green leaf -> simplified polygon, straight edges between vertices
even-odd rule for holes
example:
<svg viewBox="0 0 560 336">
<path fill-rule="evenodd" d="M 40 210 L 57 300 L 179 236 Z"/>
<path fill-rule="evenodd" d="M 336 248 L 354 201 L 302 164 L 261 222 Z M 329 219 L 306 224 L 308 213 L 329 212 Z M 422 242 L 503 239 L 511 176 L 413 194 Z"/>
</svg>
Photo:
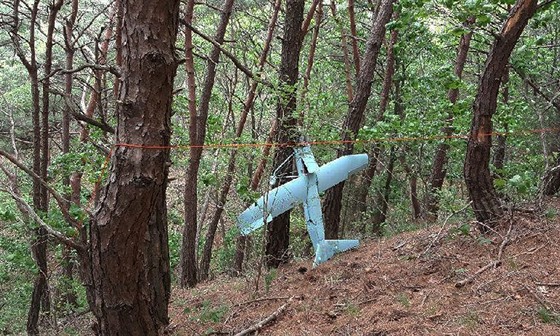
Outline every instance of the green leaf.
<svg viewBox="0 0 560 336">
<path fill-rule="evenodd" d="M 494 182 L 494 186 L 499 189 L 504 188 L 506 184 L 506 180 L 504 179 L 495 179 Z"/>
</svg>

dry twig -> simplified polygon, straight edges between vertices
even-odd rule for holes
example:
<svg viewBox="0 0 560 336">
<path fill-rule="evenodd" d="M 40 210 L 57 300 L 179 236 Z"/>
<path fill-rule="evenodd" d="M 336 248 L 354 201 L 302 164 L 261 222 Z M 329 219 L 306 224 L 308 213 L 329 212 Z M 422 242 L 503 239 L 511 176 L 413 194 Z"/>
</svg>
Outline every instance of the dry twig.
<svg viewBox="0 0 560 336">
<path fill-rule="evenodd" d="M 501 261 L 497 260 L 494 260 L 490 262 L 490 263 L 476 271 L 473 275 L 469 276 L 469 277 L 455 283 L 455 287 L 460 288 L 470 283 L 479 275 L 487 270 L 491 268 L 495 268 L 501 264 Z"/>
<path fill-rule="evenodd" d="M 274 320 L 281 314 L 284 312 L 287 307 L 291 302 L 293 298 L 293 297 L 294 296 L 290 297 L 286 303 L 281 306 L 269 316 L 255 324 L 244 330 L 234 335 L 237 336 L 243 336 L 259 330 Z"/>
<path fill-rule="evenodd" d="M 462 208 L 457 211 L 454 212 L 447 216 L 442 225 L 436 236 L 429 245 L 418 257 L 419 258 L 426 254 L 437 242 L 440 239 L 441 235 L 449 220 L 450 219 L 457 214 L 462 212 L 469 207 L 472 203 L 472 201 L 469 202 L 469 203 Z"/>
<path fill-rule="evenodd" d="M 470 276 L 462 280 L 455 283 L 455 287 L 460 288 L 474 281 L 475 278 L 482 273 L 491 268 L 496 268 L 502 264 L 501 257 L 502 259 L 503 250 L 510 240 L 510 237 L 513 225 L 513 221 L 510 220 L 510 225 L 506 234 L 500 245 L 498 252 L 497 258 L 486 265 L 480 269 Z"/>
<path fill-rule="evenodd" d="M 272 300 L 287 300 L 291 298 L 289 297 L 262 297 L 260 298 L 259 298 L 243 302 L 236 304 L 237 307 L 253 303 L 258 302 Z"/>
</svg>

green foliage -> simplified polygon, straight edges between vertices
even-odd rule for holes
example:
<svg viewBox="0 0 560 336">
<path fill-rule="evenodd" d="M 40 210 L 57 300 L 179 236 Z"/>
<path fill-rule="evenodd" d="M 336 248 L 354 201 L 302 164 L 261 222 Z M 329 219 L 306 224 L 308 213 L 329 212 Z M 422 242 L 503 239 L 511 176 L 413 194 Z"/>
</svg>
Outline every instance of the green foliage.
<svg viewBox="0 0 560 336">
<path fill-rule="evenodd" d="M 471 228 L 470 224 L 466 223 L 463 224 L 457 227 L 451 229 L 450 232 L 452 235 L 456 235 L 469 236 Z"/>
<path fill-rule="evenodd" d="M 250 188 L 250 181 L 249 177 L 244 176 L 239 179 L 236 184 L 235 188 L 238 195 L 241 200 L 247 203 L 251 203 L 255 201 L 260 197 L 260 193 L 258 192 L 252 191 Z"/>
<path fill-rule="evenodd" d="M 231 226 L 226 232 L 222 245 L 217 248 L 213 254 L 213 261 L 218 272 L 222 272 L 231 270 L 235 258 L 236 248 L 236 239 L 239 235 L 239 229 L 235 226 Z"/>
<path fill-rule="evenodd" d="M 303 214 L 303 212 L 298 209 L 296 209 L 291 212 L 290 229 L 290 251 L 294 258 L 304 258 L 309 257 L 310 253 L 313 249 L 312 248 L 310 239 L 307 230 L 307 226 Z"/>
<path fill-rule="evenodd" d="M 278 274 L 277 269 L 273 268 L 274 269 L 270 269 L 266 274 L 264 278 L 265 286 L 265 291 L 267 294 L 270 290 L 272 283 L 277 277 Z"/>
<path fill-rule="evenodd" d="M 475 328 L 477 325 L 481 323 L 481 320 L 477 312 L 473 310 L 469 310 L 464 316 L 459 319 L 459 323 L 464 326 L 470 329 Z"/>
<path fill-rule="evenodd" d="M 201 306 L 196 309 L 191 309 L 187 307 L 184 309 L 184 313 L 191 314 L 191 319 L 198 321 L 202 323 L 209 323 L 207 322 L 217 323 L 221 322 L 226 313 L 229 311 L 229 307 L 225 305 L 213 306 L 210 301 L 204 301 Z"/>
<path fill-rule="evenodd" d="M 28 279 L 33 279 L 36 268 L 30 252 L 29 241 L 25 238 L 31 235 L 28 227 L 18 220 L 16 213 L 15 205 L 8 202 L 0 201 L 0 214 L 2 214 L 0 221 L 0 262 L 0 305 L 0 334 L 15 334 L 24 332 L 28 306 L 28 301 L 33 289 L 33 283 Z"/>
<path fill-rule="evenodd" d="M 179 265 L 180 259 L 180 252 L 182 240 L 182 235 L 177 228 L 180 226 L 174 226 L 169 230 L 168 239 L 169 243 L 170 265 L 171 269 L 175 269 Z"/>
<path fill-rule="evenodd" d="M 411 305 L 409 296 L 405 293 L 403 292 L 399 292 L 401 293 L 398 293 L 395 299 L 399 303 L 404 307 L 407 308 L 411 307 L 409 306 Z"/>
<path fill-rule="evenodd" d="M 539 318 L 541 322 L 549 324 L 553 324 L 560 325 L 560 314 L 557 313 L 545 307 L 540 307 L 537 311 L 538 318 Z"/>
</svg>

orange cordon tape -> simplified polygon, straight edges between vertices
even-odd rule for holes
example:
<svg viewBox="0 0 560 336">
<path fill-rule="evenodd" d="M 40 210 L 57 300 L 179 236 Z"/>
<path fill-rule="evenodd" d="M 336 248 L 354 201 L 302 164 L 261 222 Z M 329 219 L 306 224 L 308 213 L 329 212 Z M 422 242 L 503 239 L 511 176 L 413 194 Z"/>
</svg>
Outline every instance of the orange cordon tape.
<svg viewBox="0 0 560 336">
<path fill-rule="evenodd" d="M 303 145 L 334 145 L 364 143 L 389 142 L 427 141 L 432 140 L 459 139 L 468 139 L 468 135 L 438 135 L 434 136 L 404 137 L 346 140 L 305 141 L 301 142 L 275 143 L 236 143 L 226 144 L 222 143 L 216 144 L 190 145 L 170 145 L 166 146 L 160 145 L 145 145 L 139 144 L 117 143 L 112 147 L 122 147 L 148 149 L 181 149 L 188 150 L 194 148 L 210 149 L 223 148 L 280 147 L 295 147 Z M 543 133 L 559 132 L 560 128 L 545 128 L 541 129 L 525 130 L 511 132 L 493 132 L 481 135 L 488 136 L 510 136 Z"/>
<path fill-rule="evenodd" d="M 411 137 L 377 138 L 371 139 L 341 140 L 307 141 L 301 142 L 279 143 L 241 143 L 223 144 L 183 145 L 149 145 L 122 143 L 115 144 L 108 154 L 103 166 L 107 166 L 110 158 L 113 152 L 113 148 L 121 147 L 158 150 L 167 149 L 181 149 L 188 150 L 194 148 L 210 149 L 223 148 L 242 148 L 275 147 L 295 147 L 303 145 L 333 145 L 382 142 L 397 142 L 420 141 L 455 139 L 468 139 L 468 135 L 437 135 L 435 136 Z M 543 129 L 524 130 L 512 132 L 493 132 L 483 135 L 488 136 L 508 136 L 523 135 L 541 133 L 550 133 L 560 131 L 560 128 L 541 128 Z"/>
<path fill-rule="evenodd" d="M 310 141 L 283 143 L 243 143 L 221 144 L 185 145 L 170 145 L 166 146 L 160 145 L 146 145 L 138 144 L 118 143 L 114 145 L 109 152 L 103 164 L 100 175 L 95 185 L 90 202 L 95 198 L 95 194 L 100 184 L 111 157 L 113 153 L 113 149 L 119 147 L 156 150 L 169 149 L 179 149 L 188 150 L 194 148 L 210 149 L 223 148 L 248 148 L 271 147 L 295 147 L 303 145 L 311 145 L 315 146 L 326 145 L 335 145 L 365 143 L 392 142 L 425 141 L 434 140 L 459 139 L 468 139 L 468 135 L 437 135 L 435 136 L 413 137 L 378 138 L 372 139 L 340 140 Z M 540 129 L 525 130 L 510 132 L 493 132 L 482 135 L 486 136 L 514 136 L 544 133 L 560 132 L 560 128 L 544 128 Z"/>
</svg>

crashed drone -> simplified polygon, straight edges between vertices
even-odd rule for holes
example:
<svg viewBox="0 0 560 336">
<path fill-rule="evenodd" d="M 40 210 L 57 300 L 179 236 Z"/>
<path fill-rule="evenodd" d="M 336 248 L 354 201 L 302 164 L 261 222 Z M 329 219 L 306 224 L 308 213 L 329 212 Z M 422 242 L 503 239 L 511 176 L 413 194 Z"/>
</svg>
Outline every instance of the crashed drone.
<svg viewBox="0 0 560 336">
<path fill-rule="evenodd" d="M 349 178 L 349 176 L 363 170 L 368 164 L 368 154 L 360 154 L 343 156 L 320 167 L 318 166 L 309 145 L 294 147 L 297 169 L 299 177 L 269 191 L 238 216 L 237 221 L 242 235 L 247 235 L 268 223 L 275 217 L 302 203 L 308 232 L 312 242 L 315 253 L 314 267 L 330 259 L 335 253 L 342 252 L 357 247 L 359 243 L 358 240 L 325 240 L 325 234 L 319 193 L 324 191 Z"/>
</svg>

